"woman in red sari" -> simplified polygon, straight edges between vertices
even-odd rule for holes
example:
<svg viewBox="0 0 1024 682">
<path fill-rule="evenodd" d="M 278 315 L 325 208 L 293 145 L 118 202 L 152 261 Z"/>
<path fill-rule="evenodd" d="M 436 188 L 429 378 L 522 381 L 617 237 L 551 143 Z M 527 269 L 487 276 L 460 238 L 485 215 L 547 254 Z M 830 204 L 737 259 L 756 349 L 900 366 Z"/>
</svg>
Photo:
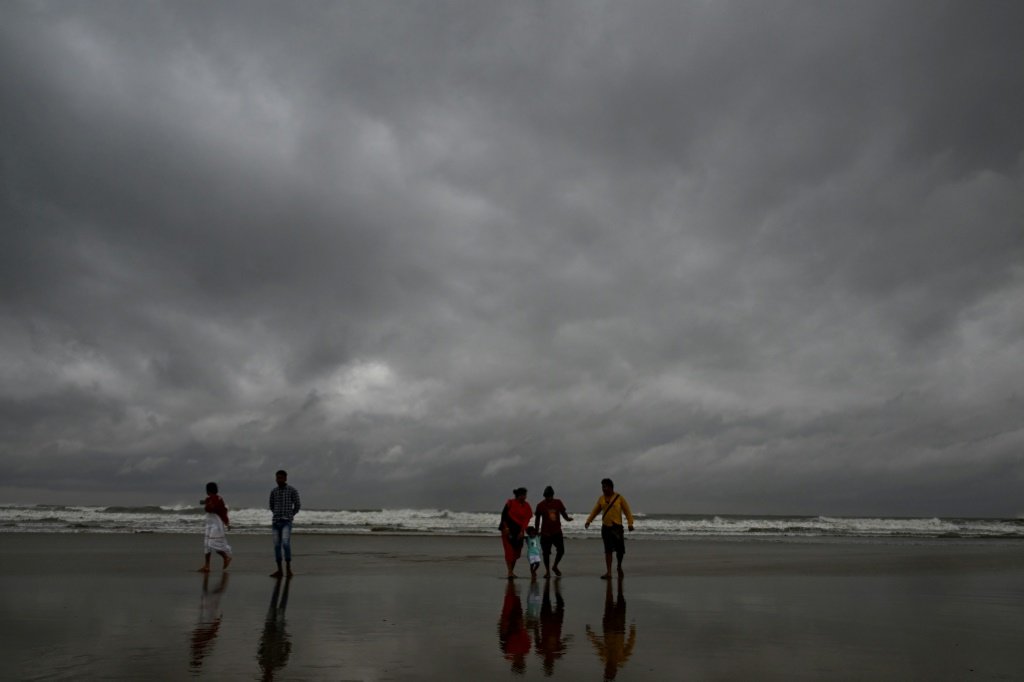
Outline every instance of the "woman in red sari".
<svg viewBox="0 0 1024 682">
<path fill-rule="evenodd" d="M 502 540 L 508 573 L 508 579 L 515 579 L 514 566 L 522 551 L 526 529 L 531 523 L 533 516 L 531 507 L 526 500 L 527 489 L 523 487 L 513 490 L 514 497 L 506 502 L 501 515 L 501 522 L 499 527 L 502 533 Z"/>
</svg>

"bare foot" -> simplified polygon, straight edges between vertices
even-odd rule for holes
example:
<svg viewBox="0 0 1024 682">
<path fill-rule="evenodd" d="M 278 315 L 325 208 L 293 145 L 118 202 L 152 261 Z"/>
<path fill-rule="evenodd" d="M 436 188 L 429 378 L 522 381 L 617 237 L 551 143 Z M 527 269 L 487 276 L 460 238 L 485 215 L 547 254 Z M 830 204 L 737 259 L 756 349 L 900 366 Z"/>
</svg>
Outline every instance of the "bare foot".
<svg viewBox="0 0 1024 682">
<path fill-rule="evenodd" d="M 286 577 L 290 578 L 294 576 L 294 574 L 290 568 L 286 570 Z"/>
<path fill-rule="evenodd" d="M 209 573 L 211 571 L 210 570 L 209 566 L 203 566 L 198 569 L 197 568 L 197 572 Z"/>
<path fill-rule="evenodd" d="M 270 573 L 270 577 L 276 578 L 280 578 L 284 574 L 279 570 L 271 574 Z"/>
<path fill-rule="evenodd" d="M 226 571 L 231 563 L 232 563 L 233 559 L 232 557 L 228 556 L 229 557 L 225 557 L 222 570 Z"/>
</svg>

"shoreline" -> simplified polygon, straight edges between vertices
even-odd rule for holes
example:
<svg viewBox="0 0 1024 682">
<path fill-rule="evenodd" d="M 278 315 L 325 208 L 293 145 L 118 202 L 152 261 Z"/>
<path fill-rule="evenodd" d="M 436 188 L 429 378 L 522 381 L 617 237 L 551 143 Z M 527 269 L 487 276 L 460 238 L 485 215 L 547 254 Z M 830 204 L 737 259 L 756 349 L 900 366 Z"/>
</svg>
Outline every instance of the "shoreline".
<svg viewBox="0 0 1024 682">
<path fill-rule="evenodd" d="M 977 538 L 752 538 L 639 538 L 627 537 L 626 569 L 631 576 L 655 576 L 791 574 L 876 575 L 884 573 L 982 571 L 1024 571 L 1024 542 L 1017 539 Z M 306 533 L 296 528 L 292 543 L 296 565 L 306 564 L 307 571 L 344 574 L 378 569 L 383 560 L 395 571 L 411 563 L 426 571 L 438 570 L 437 565 L 459 564 L 462 570 L 478 571 L 484 565 L 502 566 L 500 536 L 368 533 L 364 534 Z M 202 536 L 197 533 L 19 533 L 9 533 L 0 545 L 0 576 L 10 573 L 16 565 L 34 565 L 33 572 L 61 574 L 69 562 L 55 558 L 79 555 L 106 565 L 105 554 L 148 571 L 159 570 L 162 564 L 189 564 L 202 558 Z M 265 533 L 227 534 L 236 557 L 232 572 L 254 572 L 256 566 L 274 564 L 269 530 Z M 598 566 L 603 555 L 600 537 L 567 537 L 565 566 Z M 344 563 L 332 564 L 331 558 L 346 558 Z"/>
<path fill-rule="evenodd" d="M 529 581 L 525 560 L 517 566 L 518 580 L 506 581 L 499 537 L 294 534 L 294 580 L 275 580 L 271 534 L 229 536 L 235 554 L 230 572 L 222 573 L 215 555 L 210 575 L 195 572 L 203 560 L 200 534 L 9 534 L 0 546 L 0 651 L 12 679 L 209 679 L 378 680 L 498 679 L 511 674 L 527 679 L 590 679 L 611 672 L 616 680 L 713 679 L 809 680 L 813 679 L 1013 679 L 1024 663 L 1017 636 L 1024 630 L 1024 543 L 933 541 L 907 543 L 734 541 L 724 540 L 627 541 L 625 580 L 602 581 L 603 553 L 599 539 L 567 539 L 562 579 Z"/>
</svg>

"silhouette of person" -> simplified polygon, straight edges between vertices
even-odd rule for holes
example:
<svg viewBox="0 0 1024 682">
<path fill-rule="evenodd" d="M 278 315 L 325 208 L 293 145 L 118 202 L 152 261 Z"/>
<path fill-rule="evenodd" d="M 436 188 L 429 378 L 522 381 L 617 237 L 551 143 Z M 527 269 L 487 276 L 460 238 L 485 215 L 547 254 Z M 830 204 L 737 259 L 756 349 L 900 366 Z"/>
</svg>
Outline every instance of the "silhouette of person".
<svg viewBox="0 0 1024 682">
<path fill-rule="evenodd" d="M 572 635 L 563 636 L 562 631 L 564 616 L 565 603 L 560 591 L 560 581 L 554 580 L 555 603 L 553 609 L 551 598 L 551 581 L 545 582 L 539 617 L 540 625 L 539 632 L 535 633 L 534 649 L 541 659 L 545 676 L 552 676 L 555 661 L 563 656 L 568 648 L 568 642 L 572 640 Z"/>
<path fill-rule="evenodd" d="M 210 573 L 204 573 L 202 587 L 199 618 L 190 638 L 190 671 L 199 672 L 204 659 L 208 655 L 217 636 L 222 620 L 222 612 L 220 606 L 220 600 L 227 588 L 229 573 L 222 573 L 218 584 L 211 592 L 209 588 Z"/>
<path fill-rule="evenodd" d="M 301 510 L 301 501 L 298 491 L 287 483 L 288 473 L 284 470 L 278 470 L 275 475 L 276 486 L 271 492 L 269 498 L 269 508 L 272 513 L 272 532 L 277 569 L 270 577 L 279 578 L 286 574 L 289 578 L 293 576 L 291 565 L 292 558 L 291 543 L 293 520 L 295 516 Z M 286 565 L 286 570 L 282 572 L 282 557 Z"/>
<path fill-rule="evenodd" d="M 564 504 L 561 500 L 554 497 L 554 488 L 548 484 L 543 491 L 544 499 L 535 507 L 534 527 L 539 531 L 541 539 L 541 545 L 545 570 L 544 578 L 549 578 L 552 570 L 556 576 L 560 576 L 561 572 L 558 566 L 565 553 L 564 538 L 561 526 L 561 519 L 571 522 L 573 519 L 568 514 Z M 550 562 L 550 556 L 552 548 L 556 551 L 553 567 Z"/>
<path fill-rule="evenodd" d="M 602 623 L 602 635 L 598 635 L 588 624 L 586 628 L 586 633 L 604 666 L 604 681 L 614 680 L 619 669 L 624 665 L 631 655 L 636 642 L 636 625 L 630 622 L 628 638 L 626 634 L 626 603 L 623 592 L 622 579 L 618 583 L 617 599 L 613 599 L 611 581 L 607 582 L 604 613 Z"/>
<path fill-rule="evenodd" d="M 207 513 L 204 540 L 204 565 L 198 570 L 202 572 L 209 572 L 212 552 L 219 554 L 223 560 L 223 571 L 227 570 L 232 561 L 232 550 L 226 539 L 226 532 L 230 527 L 227 507 L 223 498 L 219 496 L 219 489 L 216 482 L 208 482 L 206 486 L 207 497 L 200 501 Z"/>
<path fill-rule="evenodd" d="M 526 629 L 521 601 L 516 587 L 513 582 L 508 582 L 506 588 L 498 624 L 498 631 L 499 647 L 505 659 L 511 662 L 511 669 L 514 673 L 521 674 L 525 672 L 525 660 L 530 650 L 531 644 L 530 638 Z"/>
<path fill-rule="evenodd" d="M 613 552 L 617 557 L 618 575 L 621 579 L 624 574 L 622 564 L 625 551 L 625 538 L 623 526 L 623 515 L 628 523 L 628 530 L 632 532 L 634 528 L 634 518 L 628 503 L 622 495 L 615 492 L 613 481 L 609 478 L 604 478 L 601 482 L 602 491 L 584 524 L 586 530 L 599 512 L 602 516 L 601 535 L 605 551 L 606 572 L 600 577 L 609 580 L 613 577 L 611 572 Z"/>
<path fill-rule="evenodd" d="M 502 541 L 507 571 L 507 576 L 509 580 L 515 579 L 514 568 L 516 562 L 521 555 L 526 535 L 526 529 L 529 525 L 533 515 L 532 509 L 526 500 L 527 490 L 524 486 L 513 490 L 513 497 L 508 500 L 502 510 L 499 528 L 502 534 Z"/>
<path fill-rule="evenodd" d="M 271 682 L 274 678 L 275 672 L 285 667 L 291 652 L 291 641 L 286 629 L 285 615 L 291 578 L 282 579 L 278 578 L 275 583 L 258 648 L 257 656 L 260 668 L 263 674 L 262 679 Z"/>
</svg>

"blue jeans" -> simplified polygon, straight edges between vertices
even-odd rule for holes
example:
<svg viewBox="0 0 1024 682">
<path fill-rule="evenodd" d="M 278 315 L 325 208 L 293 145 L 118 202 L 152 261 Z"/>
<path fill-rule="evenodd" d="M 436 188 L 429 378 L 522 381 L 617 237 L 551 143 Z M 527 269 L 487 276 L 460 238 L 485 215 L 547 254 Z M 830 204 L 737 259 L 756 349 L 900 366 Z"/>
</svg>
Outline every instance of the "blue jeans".
<svg viewBox="0 0 1024 682">
<path fill-rule="evenodd" d="M 291 549 L 290 540 L 292 528 L 292 521 L 286 520 L 273 520 L 272 525 L 275 559 L 279 565 L 282 560 L 282 547 L 284 554 L 284 561 L 291 563 Z"/>
</svg>

